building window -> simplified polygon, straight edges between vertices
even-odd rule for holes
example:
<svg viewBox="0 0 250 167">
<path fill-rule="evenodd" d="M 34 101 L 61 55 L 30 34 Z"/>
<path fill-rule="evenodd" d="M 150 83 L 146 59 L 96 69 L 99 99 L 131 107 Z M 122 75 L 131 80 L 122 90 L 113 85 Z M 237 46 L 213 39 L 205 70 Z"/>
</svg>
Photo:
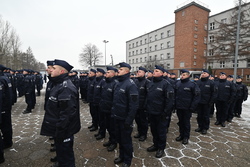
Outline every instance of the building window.
<svg viewBox="0 0 250 167">
<path fill-rule="evenodd" d="M 165 59 L 164 58 L 164 54 L 161 54 L 161 60 Z"/>
<path fill-rule="evenodd" d="M 194 24 L 198 24 L 198 20 L 193 21 L 196 23 Z"/>
<path fill-rule="evenodd" d="M 214 36 L 209 36 L 209 41 L 210 43 L 214 42 Z"/>
<path fill-rule="evenodd" d="M 207 24 L 204 24 L 204 30 L 207 31 Z"/>
<path fill-rule="evenodd" d="M 208 67 L 213 68 L 213 62 L 209 62 L 208 65 Z"/>
<path fill-rule="evenodd" d="M 194 29 L 196 31 L 198 31 L 198 27 L 196 25 Z"/>
<path fill-rule="evenodd" d="M 145 63 L 147 61 L 147 57 L 144 57 Z"/>
<path fill-rule="evenodd" d="M 194 61 L 193 64 L 194 65 L 196 66 L 196 61 Z"/>
<path fill-rule="evenodd" d="M 171 30 L 168 30 L 167 32 L 167 36 L 170 37 L 171 35 Z"/>
<path fill-rule="evenodd" d="M 157 60 L 157 55 L 155 55 L 155 60 Z"/>
<path fill-rule="evenodd" d="M 145 53 L 147 53 L 147 48 L 145 48 Z"/>
<path fill-rule="evenodd" d="M 194 55 L 194 59 L 198 58 L 196 57 L 198 56 Z"/>
<path fill-rule="evenodd" d="M 129 50 L 131 48 L 131 44 L 129 44 Z"/>
<path fill-rule="evenodd" d="M 227 18 L 223 18 L 225 19 L 221 19 L 221 23 L 224 24 L 228 23 L 227 22 Z"/>
<path fill-rule="evenodd" d="M 161 39 L 165 38 L 164 37 L 164 33 L 161 33 Z"/>
<path fill-rule="evenodd" d="M 247 67 L 250 67 L 250 59 L 248 59 L 247 62 Z"/>
<path fill-rule="evenodd" d="M 196 34 L 194 34 L 194 38 L 198 38 L 198 35 Z"/>
<path fill-rule="evenodd" d="M 250 81 L 250 75 L 246 75 L 246 81 Z"/>
<path fill-rule="evenodd" d="M 161 45 L 161 49 L 164 49 L 164 44 L 162 43 Z"/>
<path fill-rule="evenodd" d="M 149 49 L 150 53 L 152 51 L 152 47 L 150 45 Z"/>
<path fill-rule="evenodd" d="M 138 63 L 138 58 L 136 58 L 136 63 Z"/>
<path fill-rule="evenodd" d="M 142 58 L 140 58 L 140 62 L 142 62 Z"/>
<path fill-rule="evenodd" d="M 152 60 L 152 56 L 150 56 L 149 58 L 150 62 Z"/>
<path fill-rule="evenodd" d="M 210 27 L 209 28 L 210 30 L 214 30 L 215 28 L 215 22 L 211 22 L 209 25 Z"/>
<path fill-rule="evenodd" d="M 185 62 L 184 64 L 184 62 L 180 62 L 180 67 L 184 67 Z"/>
<path fill-rule="evenodd" d="M 155 42 L 157 39 L 157 35 L 155 35 Z"/>
<path fill-rule="evenodd" d="M 147 43 L 147 39 L 145 39 L 145 45 Z"/>
<path fill-rule="evenodd" d="M 142 49 L 140 49 L 140 53 L 142 54 Z"/>
<path fill-rule="evenodd" d="M 132 59 L 132 63 L 134 63 L 134 59 Z"/>
<path fill-rule="evenodd" d="M 132 55 L 134 55 L 134 51 L 132 51 Z"/>
<path fill-rule="evenodd" d="M 204 56 L 207 56 L 207 50 L 205 48 L 204 52 Z"/>
<path fill-rule="evenodd" d="M 134 71 L 134 67 L 132 67 L 132 71 Z"/>
<path fill-rule="evenodd" d="M 138 46 L 138 42 L 136 42 L 136 46 Z"/>
<path fill-rule="evenodd" d="M 182 11 L 182 16 L 185 16 L 185 10 Z"/>
<path fill-rule="evenodd" d="M 129 52 L 129 56 L 131 56 L 131 52 Z"/>
<path fill-rule="evenodd" d="M 170 59 L 170 53 L 167 53 L 167 59 Z"/>
<path fill-rule="evenodd" d="M 207 37 L 204 37 L 204 44 L 207 44 Z"/>
<path fill-rule="evenodd" d="M 197 52 L 197 48 L 194 48 L 194 52 Z"/>
<path fill-rule="evenodd" d="M 131 60 L 129 60 L 129 64 L 131 64 Z"/>
<path fill-rule="evenodd" d="M 232 67 L 235 67 L 235 62 L 236 61 L 232 60 Z M 237 68 L 239 65 L 239 60 L 237 60 Z"/>
<path fill-rule="evenodd" d="M 152 40 L 152 37 L 150 37 L 149 42 L 153 41 Z"/>
<path fill-rule="evenodd" d="M 142 40 L 140 40 L 140 45 L 142 45 Z"/>
<path fill-rule="evenodd" d="M 157 49 L 157 45 L 155 45 L 155 52 Z"/>
<path fill-rule="evenodd" d="M 136 50 L 136 56 L 138 54 L 138 50 Z"/>
<path fill-rule="evenodd" d="M 220 68 L 224 68 L 225 66 L 225 61 L 220 61 Z"/>
<path fill-rule="evenodd" d="M 134 42 L 132 45 L 134 49 Z"/>
<path fill-rule="evenodd" d="M 167 48 L 170 48 L 170 42 L 171 41 L 167 42 Z"/>
<path fill-rule="evenodd" d="M 209 56 L 213 56 L 214 54 L 214 50 L 213 49 L 209 49 Z"/>
<path fill-rule="evenodd" d="M 166 66 L 167 69 L 170 69 L 170 65 L 169 62 Z"/>
<path fill-rule="evenodd" d="M 194 45 L 197 45 L 197 41 L 194 41 Z"/>
</svg>

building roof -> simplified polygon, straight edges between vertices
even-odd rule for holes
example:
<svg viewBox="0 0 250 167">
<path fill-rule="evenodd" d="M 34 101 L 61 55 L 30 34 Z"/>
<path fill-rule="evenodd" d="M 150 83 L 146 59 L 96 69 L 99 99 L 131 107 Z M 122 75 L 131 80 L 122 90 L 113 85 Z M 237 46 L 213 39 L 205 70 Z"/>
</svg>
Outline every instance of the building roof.
<svg viewBox="0 0 250 167">
<path fill-rule="evenodd" d="M 181 7 L 174 11 L 174 13 L 176 13 L 180 11 L 193 5 L 209 12 L 210 12 L 210 9 L 207 8 L 199 4 L 194 1 L 190 3 L 188 3 L 188 4 Z"/>
</svg>

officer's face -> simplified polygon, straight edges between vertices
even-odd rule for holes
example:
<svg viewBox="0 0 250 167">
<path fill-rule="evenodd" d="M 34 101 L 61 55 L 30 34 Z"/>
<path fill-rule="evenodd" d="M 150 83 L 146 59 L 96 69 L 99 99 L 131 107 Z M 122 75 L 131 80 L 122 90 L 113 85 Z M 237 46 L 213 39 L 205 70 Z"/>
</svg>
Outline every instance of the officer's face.
<svg viewBox="0 0 250 167">
<path fill-rule="evenodd" d="M 235 79 L 231 78 L 227 78 L 228 81 L 233 81 Z"/>
<path fill-rule="evenodd" d="M 122 68 L 119 68 L 118 72 L 118 76 L 121 76 L 126 74 L 129 73 L 129 69 L 125 67 L 120 67 Z"/>
<path fill-rule="evenodd" d="M 223 74 L 218 77 L 221 79 L 226 79 L 228 77 L 224 74 Z"/>
<path fill-rule="evenodd" d="M 147 77 L 152 77 L 153 75 L 150 71 L 147 75 Z"/>
<path fill-rule="evenodd" d="M 176 78 L 176 75 L 171 75 L 171 78 Z"/>
<path fill-rule="evenodd" d="M 47 66 L 47 69 L 46 70 L 49 76 L 51 73 L 51 69 L 54 67 L 52 66 Z"/>
<path fill-rule="evenodd" d="M 154 69 L 153 77 L 160 77 L 164 74 L 163 73 L 162 71 L 158 69 Z"/>
<path fill-rule="evenodd" d="M 181 80 L 185 79 L 190 77 L 190 74 L 186 73 L 182 73 L 180 77 Z"/>
<path fill-rule="evenodd" d="M 29 74 L 28 73 L 27 71 L 23 71 L 24 76 L 25 74 Z"/>
<path fill-rule="evenodd" d="M 242 79 L 236 79 L 236 82 L 242 82 Z"/>
<path fill-rule="evenodd" d="M 96 75 L 96 73 L 95 73 L 91 71 L 90 71 L 88 75 L 90 77 L 92 77 Z"/>
<path fill-rule="evenodd" d="M 145 76 L 145 72 L 141 70 L 140 69 L 137 73 L 137 77 L 144 77 Z"/>
<path fill-rule="evenodd" d="M 102 75 L 104 74 L 98 71 L 96 73 L 96 77 L 104 76 Z"/>
<path fill-rule="evenodd" d="M 54 65 L 51 71 L 51 77 L 56 77 L 66 72 L 65 71 L 65 70 L 61 68 L 63 67 L 56 65 Z"/>
<path fill-rule="evenodd" d="M 115 72 L 112 70 L 108 70 L 106 73 L 106 78 L 111 78 L 115 76 Z"/>
<path fill-rule="evenodd" d="M 209 76 L 209 74 L 205 72 L 204 71 L 201 75 L 201 78 L 205 78 Z"/>
</svg>

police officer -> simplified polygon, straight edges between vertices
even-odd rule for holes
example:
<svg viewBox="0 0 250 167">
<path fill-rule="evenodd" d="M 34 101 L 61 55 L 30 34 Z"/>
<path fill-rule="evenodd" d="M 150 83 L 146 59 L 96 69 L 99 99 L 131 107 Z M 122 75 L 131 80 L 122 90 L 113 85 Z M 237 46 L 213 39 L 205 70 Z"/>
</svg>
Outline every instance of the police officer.
<svg viewBox="0 0 250 167">
<path fill-rule="evenodd" d="M 207 134 L 207 130 L 209 129 L 210 121 L 209 114 L 210 116 L 210 107 L 213 105 L 217 95 L 217 88 L 212 80 L 209 80 L 209 71 L 205 69 L 202 70 L 201 79 L 197 81 L 197 85 L 199 86 L 201 93 L 201 98 L 197 108 L 197 118 L 198 128 L 194 130 L 196 131 L 194 132 L 200 132 L 203 134 Z"/>
<path fill-rule="evenodd" d="M 214 102 L 210 107 L 210 118 L 212 118 L 214 114 L 214 108 L 215 110 L 214 106 Z M 209 80 L 210 80 L 214 81 L 214 75 L 210 75 Z"/>
<path fill-rule="evenodd" d="M 242 105 L 243 101 L 246 101 L 248 97 L 248 91 L 247 86 L 242 83 L 242 78 L 241 76 L 237 76 L 236 81 L 236 101 L 234 111 L 234 116 L 241 118 L 239 117 L 241 117 L 242 109 Z"/>
<path fill-rule="evenodd" d="M 216 120 L 215 125 L 220 125 L 223 127 L 227 126 L 226 125 L 225 122 L 227 118 L 228 114 L 228 110 L 230 103 L 232 103 L 234 99 L 235 93 L 235 87 L 232 82 L 228 81 L 227 82 L 227 77 L 225 72 L 221 72 L 219 78 L 220 78 L 219 81 L 217 81 L 215 82 L 218 88 L 218 95 L 216 101 Z"/>
<path fill-rule="evenodd" d="M 23 89 L 22 87 L 25 97 L 25 102 L 27 103 L 27 107 L 26 108 L 23 112 L 23 114 L 31 113 L 34 106 L 33 94 L 34 88 L 33 89 L 34 85 L 34 81 L 33 78 L 30 74 L 30 70 L 28 69 L 23 69 L 23 77 L 24 75 L 22 82 Z"/>
<path fill-rule="evenodd" d="M 190 121 L 192 114 L 195 110 L 199 102 L 200 98 L 200 90 L 198 86 L 195 82 L 190 81 L 190 73 L 187 69 L 183 69 L 179 72 L 181 72 L 180 81 L 179 79 L 176 83 L 175 92 L 176 92 L 175 103 L 175 107 L 177 110 L 177 114 L 179 122 L 178 124 L 179 126 L 179 131 L 180 135 L 176 138 L 176 141 L 182 141 L 182 144 L 188 144 L 188 142 L 190 135 L 190 130 L 191 128 Z"/>
<path fill-rule="evenodd" d="M 150 81 L 152 81 L 153 77 L 153 71 L 152 70 L 148 70 L 147 75 L 147 79 Z"/>
<path fill-rule="evenodd" d="M 12 96 L 12 86 L 11 82 L 7 76 L 5 76 L 3 72 L 6 68 L 5 66 L 1 65 L 0 66 L 0 82 L 2 86 L 2 97 L 1 116 L 1 124 L 0 128 L 2 133 L 3 143 L 3 145 L 4 149 L 9 148 L 13 145 L 13 143 L 12 139 L 13 133 L 11 117 L 12 101 L 13 103 Z"/>
<path fill-rule="evenodd" d="M 81 98 L 83 102 L 86 102 L 87 98 L 87 91 L 88 83 L 88 79 L 87 74 L 88 76 L 87 72 L 82 72 L 80 75 L 79 83 Z"/>
<path fill-rule="evenodd" d="M 115 74 L 118 70 L 116 68 L 109 66 L 108 65 L 105 79 L 105 84 L 102 85 L 101 99 L 100 102 L 100 117 L 102 118 L 100 124 L 100 128 L 99 133 L 105 136 L 106 130 L 106 128 L 109 134 L 109 140 L 102 145 L 107 148 L 108 151 L 112 151 L 117 147 L 117 143 L 115 135 L 115 130 L 114 117 L 111 112 L 113 104 L 114 91 L 116 84 L 117 86 L 118 81 L 115 80 Z"/>
<path fill-rule="evenodd" d="M 151 132 L 153 137 L 153 145 L 148 148 L 147 149 L 148 152 L 152 152 L 157 151 L 155 156 L 157 157 L 155 158 L 161 158 L 164 154 L 164 150 L 166 146 L 166 136 L 169 118 L 168 118 L 171 114 L 173 108 L 174 100 L 174 90 L 172 86 L 167 80 L 163 79 L 163 75 L 164 69 L 160 66 L 155 65 L 155 69 L 153 75 L 153 80 L 147 86 L 147 112 L 149 113 L 150 123 Z"/>
<path fill-rule="evenodd" d="M 10 69 L 11 80 L 12 88 L 12 96 L 13 106 L 17 101 L 17 88 L 16 90 L 17 85 L 17 81 L 16 74 L 15 75 L 16 71 L 12 69 Z"/>
<path fill-rule="evenodd" d="M 99 68 L 97 68 L 96 77 L 96 81 L 94 87 L 94 100 L 93 104 L 95 105 L 95 116 L 94 118 L 97 123 L 98 126 L 103 125 L 103 123 L 104 119 L 100 116 L 100 108 L 99 104 L 100 104 L 102 89 L 103 84 L 104 86 L 105 81 L 104 77 L 105 71 L 103 69 Z M 106 127 L 102 127 L 98 132 L 95 136 L 97 140 L 101 140 L 101 139 L 105 138 L 106 131 L 104 131 L 102 130 Z"/>
<path fill-rule="evenodd" d="M 123 162 L 123 167 L 131 166 L 131 162 L 133 157 L 133 150 L 131 134 L 133 129 L 132 125 L 138 106 L 138 91 L 136 86 L 134 82 L 130 78 L 130 71 L 131 67 L 129 64 L 122 62 L 123 63 L 119 63 L 120 67 L 118 71 L 118 75 L 117 80 L 119 81 L 115 89 L 114 96 L 113 106 L 112 111 L 114 115 L 115 121 L 116 134 L 117 140 L 119 144 L 119 157 L 114 160 L 115 165 Z"/>
<path fill-rule="evenodd" d="M 53 67 L 51 71 L 51 79 L 53 83 L 53 86 L 50 92 L 49 98 L 46 104 L 46 111 L 42 125 L 41 131 L 41 135 L 51 136 L 55 136 L 56 146 L 56 152 L 57 156 L 58 164 L 56 162 L 54 166 L 67 167 L 71 166 L 75 166 L 75 161 L 73 147 L 74 139 L 74 135 L 80 130 L 81 126 L 80 122 L 79 105 L 79 98 L 78 91 L 71 81 L 68 76 L 68 71 L 70 71 L 73 67 L 65 61 L 56 59 L 55 58 Z"/>
<path fill-rule="evenodd" d="M 43 80 L 42 82 L 42 77 L 40 73 L 41 72 L 35 71 L 34 76 L 35 74 L 35 84 L 37 92 L 37 96 L 40 96 L 40 91 L 42 88 L 42 84 Z"/>
<path fill-rule="evenodd" d="M 23 71 L 21 70 L 17 70 L 16 73 L 16 81 L 17 85 L 18 97 L 20 97 L 24 95 L 22 87 L 22 81 L 24 76 L 23 75 Z"/>
<path fill-rule="evenodd" d="M 89 104 L 90 112 L 92 119 L 92 125 L 87 128 L 91 130 L 89 131 L 96 131 L 98 128 L 98 122 L 96 122 L 95 115 L 96 105 L 94 105 L 94 88 L 96 80 L 96 70 L 94 69 L 90 69 L 88 76 L 89 82 L 88 81 L 87 97 L 87 101 Z"/>
<path fill-rule="evenodd" d="M 138 89 L 139 95 L 139 107 L 136 113 L 135 120 L 137 127 L 138 133 L 133 137 L 135 138 L 139 138 L 139 141 L 145 141 L 147 137 L 148 125 L 147 114 L 145 108 L 146 110 L 146 105 L 147 89 L 147 85 L 150 81 L 146 79 L 145 75 L 147 71 L 145 68 L 141 67 L 139 67 L 139 69 L 137 72 L 137 78 L 135 81 L 136 84 Z"/>
<path fill-rule="evenodd" d="M 175 81 L 176 79 L 176 74 L 175 73 L 171 73 L 170 76 L 171 79 Z"/>
<path fill-rule="evenodd" d="M 237 86 L 235 82 L 234 84 L 234 79 L 233 75 L 228 75 L 227 78 L 228 81 L 233 83 L 231 84 L 234 86 L 235 92 L 234 97 L 232 101 L 229 105 L 227 119 L 226 118 L 227 122 L 232 122 L 232 120 L 234 116 L 234 111 L 236 100 L 236 86 Z"/>
<path fill-rule="evenodd" d="M 78 73 L 75 69 L 74 71 L 73 69 L 72 74 L 70 78 L 73 84 L 76 86 L 77 90 L 79 90 L 79 86 L 80 88 L 79 83 Z"/>
<path fill-rule="evenodd" d="M 4 154 L 4 145 L 2 137 L 0 137 L 0 164 L 4 162 L 5 161 Z M 2 111 L 3 101 L 4 100 L 3 97 L 4 86 L 0 81 L 0 111 Z M 1 115 L 3 114 L 0 114 L 0 127 L 1 125 L 2 121 L 2 117 Z M 1 136 L 1 132 L 0 134 Z"/>
</svg>

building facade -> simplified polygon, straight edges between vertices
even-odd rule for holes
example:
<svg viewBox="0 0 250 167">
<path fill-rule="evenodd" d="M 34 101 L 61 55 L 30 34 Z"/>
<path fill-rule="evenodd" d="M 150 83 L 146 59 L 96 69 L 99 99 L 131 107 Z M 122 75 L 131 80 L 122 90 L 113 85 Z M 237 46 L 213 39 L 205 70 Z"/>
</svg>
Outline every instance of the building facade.
<svg viewBox="0 0 250 167">
<path fill-rule="evenodd" d="M 175 22 L 135 38 L 126 42 L 126 60 L 131 66 L 133 71 L 137 71 L 140 66 L 145 67 L 152 70 L 155 64 L 160 65 L 172 72 L 179 74 L 180 69 L 187 69 L 191 71 L 200 71 L 204 68 L 211 68 L 213 73 L 214 74 L 218 74 L 223 71 L 229 74 L 233 74 L 234 62 L 234 56 L 229 57 L 225 60 L 211 59 L 214 55 L 214 49 L 212 43 L 215 39 L 214 33 L 220 29 L 220 23 L 228 23 L 232 20 L 232 16 L 235 8 L 230 9 L 209 17 L 210 10 L 203 4 L 193 1 L 193 2 L 186 4 L 174 11 L 175 15 Z M 241 58 L 237 65 L 238 67 L 237 75 L 240 75 L 244 77 L 244 82 L 250 81 L 250 54 L 246 54 L 244 59 Z M 250 2 L 244 5 L 246 6 L 250 6 Z"/>
</svg>

